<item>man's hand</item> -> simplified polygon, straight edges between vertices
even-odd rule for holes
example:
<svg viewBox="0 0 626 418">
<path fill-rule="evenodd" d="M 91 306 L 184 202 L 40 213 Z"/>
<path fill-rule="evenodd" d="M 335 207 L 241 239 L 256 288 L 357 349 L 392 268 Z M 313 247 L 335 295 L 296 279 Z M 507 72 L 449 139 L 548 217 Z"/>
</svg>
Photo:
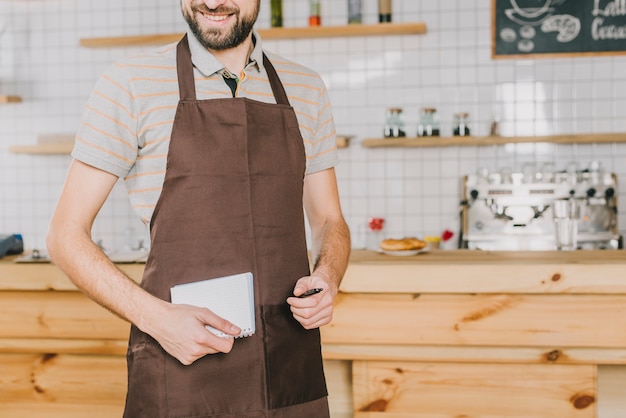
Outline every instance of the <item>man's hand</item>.
<svg viewBox="0 0 626 418">
<path fill-rule="evenodd" d="M 347 267 L 350 253 L 350 233 L 342 214 L 339 199 L 334 169 L 328 169 L 305 176 L 303 203 L 311 231 L 312 245 L 310 251 L 313 268 L 311 276 L 304 277 L 298 280 L 294 289 L 294 295 L 298 296 L 311 288 L 325 288 L 322 292 L 306 298 L 288 298 L 294 318 L 300 322 L 304 328 L 309 329 L 322 326 L 331 322 L 333 313 L 333 302 Z"/>
<path fill-rule="evenodd" d="M 234 343 L 234 336 L 240 335 L 241 329 L 207 309 L 188 305 L 178 305 L 166 303 L 164 307 L 164 314 L 155 320 L 154 328 L 148 331 L 159 343 L 163 349 L 178 360 L 184 365 L 189 365 L 198 359 L 208 354 L 223 353 L 230 353 Z M 221 337 L 208 330 L 204 325 L 208 325 L 232 336 L 230 337 Z"/>
<path fill-rule="evenodd" d="M 306 329 L 311 329 L 318 328 L 331 322 L 333 313 L 333 301 L 337 293 L 337 289 L 333 282 L 325 279 L 321 275 L 305 276 L 298 280 L 294 288 L 294 297 L 287 298 L 287 302 L 291 307 L 291 311 L 295 319 Z M 308 290 L 315 288 L 320 288 L 324 289 L 322 292 L 303 298 L 298 297 Z"/>
</svg>

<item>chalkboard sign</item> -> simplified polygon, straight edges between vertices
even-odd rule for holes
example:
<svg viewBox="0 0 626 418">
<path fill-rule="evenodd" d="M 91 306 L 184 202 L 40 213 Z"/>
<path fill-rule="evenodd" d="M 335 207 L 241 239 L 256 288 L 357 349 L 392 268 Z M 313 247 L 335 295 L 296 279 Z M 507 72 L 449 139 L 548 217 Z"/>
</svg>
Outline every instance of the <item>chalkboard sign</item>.
<svg viewBox="0 0 626 418">
<path fill-rule="evenodd" d="M 626 54 L 626 0 L 492 0 L 492 34 L 493 38 L 492 57 L 497 58 L 505 58 L 592 55 L 609 55 Z"/>
</svg>

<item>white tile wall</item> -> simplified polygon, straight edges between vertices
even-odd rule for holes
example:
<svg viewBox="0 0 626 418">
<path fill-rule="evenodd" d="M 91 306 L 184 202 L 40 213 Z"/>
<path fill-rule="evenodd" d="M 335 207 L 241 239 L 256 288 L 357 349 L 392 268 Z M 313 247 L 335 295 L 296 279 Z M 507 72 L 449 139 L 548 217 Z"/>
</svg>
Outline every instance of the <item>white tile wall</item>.
<svg viewBox="0 0 626 418">
<path fill-rule="evenodd" d="M 380 136 L 386 107 L 403 106 L 409 136 L 416 133 L 419 107 L 436 106 L 440 115 L 442 135 L 449 135 L 454 112 L 469 111 L 474 135 L 487 135 L 492 119 L 500 118 L 502 135 L 534 135 L 626 131 L 626 56 L 563 58 L 527 60 L 491 60 L 490 0 L 393 0 L 394 22 L 424 21 L 429 28 L 426 35 L 277 41 L 265 42 L 266 48 L 316 69 L 326 81 L 333 101 L 338 133 L 355 135 L 349 148 L 340 150 L 339 183 L 344 211 L 359 245 L 368 216 L 386 217 L 386 235 L 435 235 L 447 228 L 457 230 L 460 177 L 484 166 L 493 171 L 507 166 L 518 170 L 526 161 L 553 162 L 559 170 L 572 160 L 584 166 L 597 159 L 622 179 L 626 177 L 626 144 L 582 145 L 522 144 L 504 146 L 415 149 L 366 149 L 359 144 L 363 138 Z M 40 134 L 73 133 L 80 122 L 83 103 L 101 71 L 117 58 L 142 51 L 145 47 L 90 49 L 79 47 L 79 38 L 90 37 L 182 32 L 184 28 L 178 1 L 166 0 L 0 0 L 0 93 L 21 95 L 25 102 L 0 106 L 0 233 L 23 233 L 28 248 L 43 248 L 46 228 L 70 160 L 69 156 L 42 156 L 10 154 L 8 146 L 34 144 Z M 110 248 L 123 246 L 131 235 L 145 237 L 146 232 L 127 204 L 123 184 L 117 185 L 94 225 L 94 237 Z M 307 0 L 284 0 L 285 26 L 306 26 L 308 10 Z M 322 0 L 322 19 L 324 25 L 340 25 L 347 21 L 346 1 Z M 377 18 L 376 0 L 364 0 L 364 23 L 374 23 Z M 269 27 L 269 0 L 263 0 L 258 27 Z M 619 200 L 626 203 L 626 187 L 623 179 L 619 192 Z M 626 230 L 626 213 L 621 209 L 619 221 L 622 231 Z"/>
</svg>

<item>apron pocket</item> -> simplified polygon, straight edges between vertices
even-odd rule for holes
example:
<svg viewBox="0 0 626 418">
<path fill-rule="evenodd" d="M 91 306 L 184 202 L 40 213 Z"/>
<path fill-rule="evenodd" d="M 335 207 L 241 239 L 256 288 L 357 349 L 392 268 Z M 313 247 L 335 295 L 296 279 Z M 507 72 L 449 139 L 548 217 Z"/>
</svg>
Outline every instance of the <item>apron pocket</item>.
<svg viewBox="0 0 626 418">
<path fill-rule="evenodd" d="M 269 403 L 270 409 L 277 409 L 297 404 L 309 402 L 327 396 L 327 392 L 322 361 L 319 329 L 306 330 L 294 319 L 287 303 L 279 305 L 266 306 L 264 310 L 265 323 L 267 336 L 267 356 Z"/>
<path fill-rule="evenodd" d="M 169 418 L 224 416 L 257 416 L 253 412 L 265 409 L 264 396 L 265 392 L 261 340 L 256 334 L 249 337 L 237 339 L 230 353 L 208 354 L 188 366 L 183 365 L 174 358 L 168 355 L 165 362 L 167 398 Z"/>
</svg>

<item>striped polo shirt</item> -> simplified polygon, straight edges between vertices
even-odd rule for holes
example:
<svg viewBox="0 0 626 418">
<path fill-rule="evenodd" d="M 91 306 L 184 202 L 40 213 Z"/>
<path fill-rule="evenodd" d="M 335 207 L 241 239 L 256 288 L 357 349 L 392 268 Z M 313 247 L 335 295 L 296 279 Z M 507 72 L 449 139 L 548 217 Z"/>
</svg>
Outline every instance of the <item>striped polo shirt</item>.
<svg viewBox="0 0 626 418">
<path fill-rule="evenodd" d="M 142 55 L 126 59 L 109 67 L 98 80 L 86 104 L 82 123 L 78 130 L 72 155 L 75 159 L 113 174 L 125 180 L 131 204 L 145 224 L 149 222 L 163 185 L 170 137 L 179 97 L 176 63 L 176 42 Z M 322 79 L 314 71 L 266 51 L 282 82 L 291 105 L 295 111 L 306 152 L 306 173 L 310 174 L 334 167 L 338 161 L 334 123 L 327 91 Z M 193 60 L 197 100 L 234 97 L 232 91 L 224 80 L 225 67 L 189 32 L 188 37 Z M 241 75 L 235 96 L 268 103 L 275 103 L 266 70 L 263 66 L 261 37 L 254 31 L 255 45 L 248 64 Z"/>
</svg>

